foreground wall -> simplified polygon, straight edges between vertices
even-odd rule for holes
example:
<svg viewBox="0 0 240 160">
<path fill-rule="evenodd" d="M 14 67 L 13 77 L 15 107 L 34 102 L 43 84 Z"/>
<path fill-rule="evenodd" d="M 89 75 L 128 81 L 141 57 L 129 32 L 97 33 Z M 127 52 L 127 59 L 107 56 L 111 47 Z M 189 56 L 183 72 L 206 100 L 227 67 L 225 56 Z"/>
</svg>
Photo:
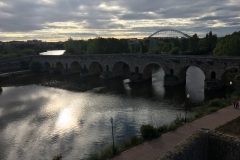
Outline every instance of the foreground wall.
<svg viewBox="0 0 240 160">
<path fill-rule="evenodd" d="M 239 160 L 240 158 L 240 137 L 235 137 L 218 132 L 204 129 L 202 129 L 193 134 L 192 136 L 184 141 L 160 158 L 157 160 Z"/>
</svg>

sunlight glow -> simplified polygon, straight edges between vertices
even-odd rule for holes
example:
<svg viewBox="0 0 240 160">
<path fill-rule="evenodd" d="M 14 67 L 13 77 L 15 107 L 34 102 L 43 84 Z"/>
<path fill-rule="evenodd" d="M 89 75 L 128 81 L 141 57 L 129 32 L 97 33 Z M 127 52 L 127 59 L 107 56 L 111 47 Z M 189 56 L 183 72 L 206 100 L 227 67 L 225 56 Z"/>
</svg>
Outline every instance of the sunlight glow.
<svg viewBox="0 0 240 160">
<path fill-rule="evenodd" d="M 79 128 L 79 117 L 82 117 L 83 112 L 84 108 L 83 101 L 79 99 L 71 102 L 66 108 L 62 109 L 60 113 L 59 114 L 58 118 L 56 122 L 56 130 L 54 131 L 62 133 L 67 130 L 78 130 Z"/>
<path fill-rule="evenodd" d="M 67 125 L 71 123 L 71 121 L 72 109 L 70 108 L 65 108 L 60 114 L 58 119 L 58 123 L 63 127 L 67 127 Z"/>
</svg>

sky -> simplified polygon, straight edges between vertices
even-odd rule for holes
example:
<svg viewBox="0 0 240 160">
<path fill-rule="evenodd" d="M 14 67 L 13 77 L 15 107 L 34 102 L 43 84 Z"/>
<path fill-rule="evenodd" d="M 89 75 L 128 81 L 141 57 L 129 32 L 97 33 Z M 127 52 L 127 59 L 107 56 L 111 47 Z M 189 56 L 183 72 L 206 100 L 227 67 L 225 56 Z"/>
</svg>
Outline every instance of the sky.
<svg viewBox="0 0 240 160">
<path fill-rule="evenodd" d="M 210 30 L 219 37 L 227 35 L 240 30 L 240 0 L 0 0 L 0 41 L 23 40 L 39 39 L 45 41 L 65 41 L 70 37 L 74 39 L 86 39 L 100 37 L 108 38 L 112 37 L 117 38 L 144 38 L 161 29 L 173 29 L 181 31 L 192 36 L 195 32 L 200 37 L 204 37 Z"/>
</svg>

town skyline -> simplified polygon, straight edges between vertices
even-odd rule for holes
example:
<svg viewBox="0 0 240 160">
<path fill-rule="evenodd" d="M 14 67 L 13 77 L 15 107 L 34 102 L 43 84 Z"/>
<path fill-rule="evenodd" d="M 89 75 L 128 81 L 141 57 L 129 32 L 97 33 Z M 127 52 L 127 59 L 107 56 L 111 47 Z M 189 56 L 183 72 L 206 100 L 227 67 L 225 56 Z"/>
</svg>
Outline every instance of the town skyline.
<svg viewBox="0 0 240 160">
<path fill-rule="evenodd" d="M 186 0 L 180 1 L 174 0 L 170 0 L 166 2 L 154 1 L 150 3 L 146 0 L 135 1 L 133 0 L 110 1 L 104 0 L 93 0 L 89 1 L 79 0 L 44 0 L 34 1 L 18 0 L 17 2 L 13 0 L 9 0 L 4 2 L 0 2 L 0 41 L 8 41 L 19 40 L 23 41 L 37 39 L 49 42 L 66 41 L 70 36 L 74 39 L 82 39 L 86 40 L 92 38 L 98 37 L 109 38 L 143 38 L 148 36 L 158 30 L 163 29 L 170 28 L 178 30 L 188 34 L 191 36 L 196 33 L 202 39 L 210 30 L 219 37 L 227 35 L 239 30 L 240 20 L 240 2 L 237 0 L 220 0 L 198 1 Z"/>
</svg>

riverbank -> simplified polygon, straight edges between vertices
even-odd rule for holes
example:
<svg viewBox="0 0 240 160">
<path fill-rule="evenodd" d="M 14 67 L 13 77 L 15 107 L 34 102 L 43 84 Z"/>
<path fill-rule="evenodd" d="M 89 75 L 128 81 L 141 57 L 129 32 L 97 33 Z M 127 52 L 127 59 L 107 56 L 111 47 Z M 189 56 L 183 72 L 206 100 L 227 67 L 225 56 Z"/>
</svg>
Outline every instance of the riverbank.
<svg viewBox="0 0 240 160">
<path fill-rule="evenodd" d="M 11 78 L 11 77 L 24 75 L 28 74 L 32 74 L 32 71 L 30 70 L 23 70 L 21 71 L 17 71 L 5 73 L 0 74 L 0 81 L 3 80 L 8 79 L 6 78 Z"/>
<path fill-rule="evenodd" d="M 240 110 L 238 109 L 234 109 L 233 106 L 228 106 L 224 108 L 219 110 L 218 111 L 199 119 L 194 121 L 190 123 L 187 123 L 181 127 L 180 127 L 174 131 L 169 132 L 164 134 L 160 137 L 151 141 L 145 142 L 142 144 L 128 150 L 113 158 L 114 160 L 133 159 L 146 160 L 146 159 L 150 160 L 154 160 L 160 157 L 166 153 L 169 150 L 181 142 L 185 139 L 189 137 L 195 132 L 199 129 L 204 128 L 213 130 L 214 129 L 227 123 L 240 116 Z"/>
<path fill-rule="evenodd" d="M 157 141 L 158 138 L 151 141 L 145 141 L 147 140 L 161 136 L 163 136 L 168 133 L 175 132 L 174 130 L 179 130 L 179 128 L 183 127 L 186 125 L 185 120 L 185 118 L 180 115 L 171 124 L 158 127 L 154 127 L 150 125 L 142 125 L 141 128 L 141 137 L 137 138 L 136 136 L 133 136 L 128 139 L 123 140 L 122 144 L 116 148 L 116 153 L 120 155 L 120 159 L 124 159 L 126 158 L 125 154 L 128 152 L 132 152 L 130 154 L 131 156 L 135 154 L 136 157 L 132 157 L 134 160 L 138 156 L 133 152 L 137 152 L 139 155 L 141 153 L 139 152 L 134 150 L 137 146 L 140 150 L 142 154 L 143 153 L 141 148 L 142 148 L 144 144 L 152 143 L 152 141 Z M 224 108 L 224 107 L 229 105 L 229 101 L 235 100 L 240 98 L 240 92 L 235 92 L 231 95 L 230 99 L 216 99 L 212 100 L 197 108 L 192 115 L 186 119 L 186 121 L 192 123 L 210 115 L 214 112 L 218 112 L 219 109 Z M 111 145 L 107 147 L 101 152 L 102 153 L 92 155 L 89 159 L 94 159 L 99 160 L 108 158 L 112 157 L 112 151 L 111 153 L 112 147 Z M 211 124 L 211 121 L 207 122 L 206 122 L 208 126 L 207 127 Z M 200 124 L 200 126 L 196 126 L 201 128 L 201 125 L 204 126 L 205 124 Z M 113 158 L 118 159 L 119 155 Z M 149 160 L 149 156 L 148 158 L 144 157 Z M 134 147 L 130 149 L 129 150 L 130 147 Z M 144 130 L 142 129 L 145 128 Z M 208 128 L 211 129 L 213 128 Z M 177 136 L 179 135 L 174 135 Z M 185 138 L 187 137 L 182 137 Z"/>
</svg>

